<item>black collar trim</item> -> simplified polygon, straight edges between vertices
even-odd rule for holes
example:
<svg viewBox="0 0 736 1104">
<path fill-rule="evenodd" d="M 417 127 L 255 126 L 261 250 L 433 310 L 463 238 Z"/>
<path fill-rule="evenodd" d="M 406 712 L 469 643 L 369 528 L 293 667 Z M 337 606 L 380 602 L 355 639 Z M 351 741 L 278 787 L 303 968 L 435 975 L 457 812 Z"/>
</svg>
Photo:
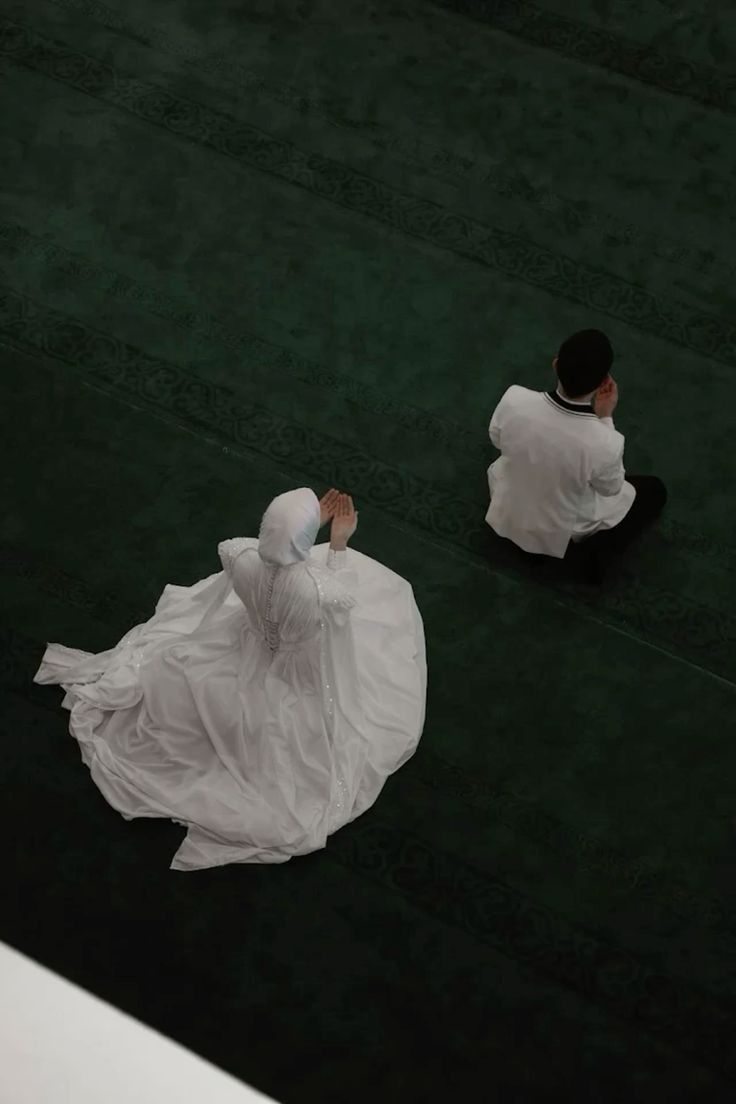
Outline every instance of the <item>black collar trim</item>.
<svg viewBox="0 0 736 1104">
<path fill-rule="evenodd" d="M 591 417 L 589 416 L 597 417 L 591 403 L 577 403 L 569 401 L 563 398 L 554 390 L 545 393 L 545 397 L 558 407 L 573 414 Z"/>
</svg>

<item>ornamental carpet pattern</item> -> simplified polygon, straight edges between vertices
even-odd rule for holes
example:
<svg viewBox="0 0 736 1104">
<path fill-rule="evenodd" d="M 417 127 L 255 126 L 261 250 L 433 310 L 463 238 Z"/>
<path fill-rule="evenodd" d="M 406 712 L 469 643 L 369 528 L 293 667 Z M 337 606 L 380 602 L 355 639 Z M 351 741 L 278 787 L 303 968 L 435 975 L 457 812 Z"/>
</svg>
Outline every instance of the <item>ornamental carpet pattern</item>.
<svg viewBox="0 0 736 1104">
<path fill-rule="evenodd" d="M 1 0 L 0 361 L 4 400 L 0 582 L 2 825 L 7 843 L 0 938 L 286 1104 L 441 1101 L 449 1097 L 513 1101 L 732 1101 L 736 1092 L 735 781 L 736 598 L 734 192 L 736 19 L 725 6 L 684 0 L 401 0 L 250 0 L 110 0 Z M 189 584 L 217 570 L 217 541 L 254 533 L 270 498 L 298 485 L 349 490 L 361 514 L 355 545 L 411 581 L 426 625 L 429 671 L 428 719 L 417 756 L 391 779 L 375 807 L 315 854 L 278 867 L 229 867 L 183 877 L 166 869 L 182 829 L 159 821 L 124 822 L 100 797 L 79 759 L 58 689 L 31 684 L 47 640 L 100 652 L 149 615 L 165 583 Z M 563 338 L 588 325 L 604 329 L 614 343 L 627 471 L 662 476 L 671 494 L 664 515 L 628 553 L 621 574 L 596 593 L 547 566 L 529 565 L 486 528 L 489 415 L 507 386 L 552 387 L 551 360 Z"/>
</svg>

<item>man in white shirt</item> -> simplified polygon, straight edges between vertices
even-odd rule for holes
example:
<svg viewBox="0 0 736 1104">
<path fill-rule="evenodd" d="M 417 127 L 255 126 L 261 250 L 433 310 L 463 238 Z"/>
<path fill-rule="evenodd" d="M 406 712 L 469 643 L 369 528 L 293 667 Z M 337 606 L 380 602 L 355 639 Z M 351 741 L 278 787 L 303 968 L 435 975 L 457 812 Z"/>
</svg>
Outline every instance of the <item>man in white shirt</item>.
<svg viewBox="0 0 736 1104">
<path fill-rule="evenodd" d="M 526 554 L 567 560 L 579 576 L 589 583 L 601 583 L 615 556 L 661 511 L 668 497 L 664 484 L 655 476 L 626 476 L 623 463 L 624 436 L 615 429 L 612 416 L 618 400 L 617 386 L 610 375 L 614 355 L 609 339 L 599 330 L 583 330 L 569 337 L 552 363 L 558 377 L 557 389 L 542 393 L 516 385 L 509 387 L 496 407 L 489 428 L 491 442 L 503 453 L 488 469 L 491 502 L 485 520 L 499 536 L 509 539 Z"/>
</svg>

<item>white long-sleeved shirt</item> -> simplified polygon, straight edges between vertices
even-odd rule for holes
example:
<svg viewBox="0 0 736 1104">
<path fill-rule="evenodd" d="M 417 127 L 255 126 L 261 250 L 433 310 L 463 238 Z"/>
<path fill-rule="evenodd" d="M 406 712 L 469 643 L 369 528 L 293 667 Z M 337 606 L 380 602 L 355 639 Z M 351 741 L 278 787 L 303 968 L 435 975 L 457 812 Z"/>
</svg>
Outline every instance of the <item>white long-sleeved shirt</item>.
<svg viewBox="0 0 736 1104">
<path fill-rule="evenodd" d="M 612 417 L 598 418 L 590 403 L 566 400 L 556 391 L 538 392 L 513 384 L 503 395 L 494 412 L 489 429 L 491 441 L 502 454 L 488 469 L 491 503 L 485 519 L 498 535 L 509 539 L 526 551 L 563 558 L 570 540 L 580 540 L 603 528 L 613 527 L 626 515 L 637 493 L 632 484 L 626 482 L 623 462 L 624 436 L 615 429 Z"/>
</svg>

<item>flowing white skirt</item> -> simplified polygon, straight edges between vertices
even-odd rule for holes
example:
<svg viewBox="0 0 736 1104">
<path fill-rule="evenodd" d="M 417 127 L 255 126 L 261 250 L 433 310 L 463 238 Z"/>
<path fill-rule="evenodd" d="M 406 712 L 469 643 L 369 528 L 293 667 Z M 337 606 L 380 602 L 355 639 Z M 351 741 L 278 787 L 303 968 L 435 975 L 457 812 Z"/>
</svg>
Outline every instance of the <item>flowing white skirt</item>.
<svg viewBox="0 0 736 1104">
<path fill-rule="evenodd" d="M 282 862 L 325 846 L 327 836 L 373 805 L 387 777 L 402 765 L 415 751 L 424 725 L 427 675 L 423 626 L 410 584 L 389 569 L 351 548 L 348 565 L 357 577 L 356 603 L 344 628 L 326 634 L 336 698 L 331 718 L 327 716 L 322 680 L 325 639 L 300 654 L 271 655 L 261 640 L 244 625 L 244 609 L 223 572 L 186 587 L 167 585 L 150 620 L 131 629 L 113 649 L 97 655 L 49 643 L 34 682 L 63 686 L 72 735 L 78 740 L 83 758 L 103 796 L 125 817 L 166 817 L 188 827 L 187 836 L 172 861 L 172 869 L 189 870 L 237 862 Z M 325 563 L 325 545 L 313 549 L 314 560 Z"/>
</svg>

